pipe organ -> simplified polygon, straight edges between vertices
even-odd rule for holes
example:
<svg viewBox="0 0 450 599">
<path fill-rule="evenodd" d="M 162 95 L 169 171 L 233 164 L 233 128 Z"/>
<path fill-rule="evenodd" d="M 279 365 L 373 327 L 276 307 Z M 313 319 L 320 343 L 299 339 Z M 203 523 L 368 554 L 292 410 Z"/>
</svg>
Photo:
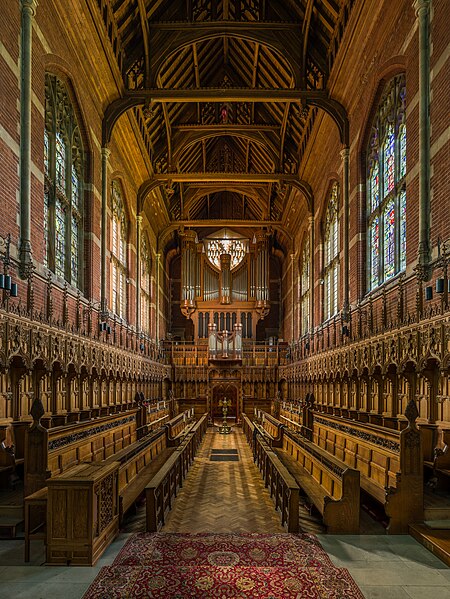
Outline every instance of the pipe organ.
<svg viewBox="0 0 450 599">
<path fill-rule="evenodd" d="M 270 309 L 269 284 L 269 243 L 270 233 L 265 230 L 258 231 L 252 240 L 227 229 L 223 229 L 198 242 L 196 232 L 192 230 L 185 230 L 180 233 L 181 241 L 181 283 L 180 306 L 182 314 L 193 321 L 196 338 L 209 338 L 209 328 L 213 326 L 220 332 L 227 331 L 232 335 L 238 328 L 240 338 L 251 338 L 255 336 L 255 326 L 258 321 L 266 317 Z"/>
<path fill-rule="evenodd" d="M 181 311 L 186 318 L 190 318 L 191 314 L 195 311 L 196 304 L 195 303 L 196 289 L 197 259 L 196 242 L 197 236 L 195 231 L 187 230 L 182 234 L 181 275 Z"/>
</svg>

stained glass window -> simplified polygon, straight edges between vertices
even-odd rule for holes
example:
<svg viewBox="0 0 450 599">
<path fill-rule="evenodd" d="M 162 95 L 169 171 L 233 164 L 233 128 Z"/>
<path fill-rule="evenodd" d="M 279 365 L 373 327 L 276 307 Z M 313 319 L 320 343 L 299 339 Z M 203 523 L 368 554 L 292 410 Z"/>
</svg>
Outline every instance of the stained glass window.
<svg viewBox="0 0 450 599">
<path fill-rule="evenodd" d="M 65 248 L 66 226 L 66 211 L 63 202 L 57 198 L 55 208 L 56 217 L 55 236 L 55 271 L 58 276 L 64 278 L 65 274 Z"/>
<path fill-rule="evenodd" d="M 44 266 L 48 268 L 49 263 L 48 254 L 49 225 L 49 190 L 46 184 L 44 187 L 44 225 L 43 229 L 44 237 L 44 241 L 43 262 Z"/>
<path fill-rule="evenodd" d="M 66 187 L 65 183 L 66 183 L 65 171 L 66 169 L 66 150 L 64 138 L 62 133 L 59 130 L 56 134 L 56 145 L 55 143 L 56 151 L 56 181 L 59 188 L 64 192 Z"/>
<path fill-rule="evenodd" d="M 392 199 L 387 205 L 385 210 L 384 217 L 384 277 L 386 279 L 390 278 L 395 272 L 395 211 L 394 202 Z"/>
<path fill-rule="evenodd" d="M 122 195 L 122 190 L 118 181 L 114 180 L 112 184 L 111 198 L 112 212 L 111 266 L 111 303 L 113 311 L 122 319 L 126 319 L 127 299 L 126 287 L 127 271 L 126 248 L 127 223 Z"/>
<path fill-rule="evenodd" d="M 406 174 L 406 125 L 401 125 L 399 129 L 399 152 L 400 156 L 399 173 L 400 178 L 403 178 Z"/>
<path fill-rule="evenodd" d="M 79 267 L 78 262 L 79 232 L 78 230 L 79 226 L 78 220 L 72 215 L 71 238 L 71 264 L 72 274 L 74 279 L 78 280 L 78 271 Z"/>
<path fill-rule="evenodd" d="M 406 190 L 402 189 L 400 193 L 400 269 L 403 270 L 406 268 Z"/>
<path fill-rule="evenodd" d="M 43 243 L 44 241 L 43 264 L 57 275 L 77 287 L 81 286 L 80 267 L 82 240 L 84 169 L 83 146 L 76 116 L 66 85 L 54 75 L 46 74 L 45 81 L 45 120 L 44 143 L 44 171 L 45 175 Z"/>
<path fill-rule="evenodd" d="M 324 268 L 323 272 L 324 288 L 324 319 L 329 318 L 338 312 L 339 258 L 339 233 L 338 198 L 339 188 L 337 183 L 333 183 L 328 203 L 325 221 L 324 240 Z"/>
<path fill-rule="evenodd" d="M 301 324 L 301 329 L 300 331 L 301 335 L 305 335 L 310 329 L 310 248 L 309 237 L 304 241 L 301 257 L 300 269 L 301 277 L 300 300 Z"/>
<path fill-rule="evenodd" d="M 380 257 L 379 223 L 379 218 L 377 215 L 372 222 L 370 235 L 371 239 L 371 287 L 376 286 L 378 282 L 379 263 Z"/>
<path fill-rule="evenodd" d="M 386 196 L 394 189 L 395 179 L 394 181 L 395 169 L 395 159 L 394 155 L 395 151 L 395 138 L 393 125 L 389 124 L 387 128 L 383 154 L 384 158 L 384 166 L 383 170 L 384 174 L 384 196 Z"/>
<path fill-rule="evenodd" d="M 150 287 L 151 279 L 150 281 L 151 266 L 149 246 L 145 236 L 142 241 L 140 258 L 141 284 L 141 292 L 140 296 L 141 300 L 141 330 L 150 335 L 150 300 L 151 294 Z"/>
<path fill-rule="evenodd" d="M 406 127 L 405 123 L 406 95 L 405 76 L 401 74 L 390 80 L 383 94 L 376 113 L 372 128 L 372 135 L 369 141 L 367 168 L 367 229 L 368 285 L 370 291 L 406 268 Z"/>
<path fill-rule="evenodd" d="M 378 162 L 375 162 L 372 169 L 370 176 L 370 194 L 372 211 L 378 207 L 380 195 L 379 194 L 379 171 Z"/>
<path fill-rule="evenodd" d="M 50 143 L 49 134 L 46 128 L 44 130 L 44 172 L 47 177 L 49 174 L 49 163 Z"/>
</svg>

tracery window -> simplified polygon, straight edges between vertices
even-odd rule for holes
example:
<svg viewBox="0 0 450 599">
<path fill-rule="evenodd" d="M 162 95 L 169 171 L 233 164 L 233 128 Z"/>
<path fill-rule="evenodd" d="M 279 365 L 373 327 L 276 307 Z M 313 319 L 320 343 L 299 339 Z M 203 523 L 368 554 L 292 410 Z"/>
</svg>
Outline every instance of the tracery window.
<svg viewBox="0 0 450 599">
<path fill-rule="evenodd" d="M 73 106 L 65 84 L 54 75 L 47 73 L 45 77 L 45 118 L 44 141 L 44 224 L 43 228 L 44 254 L 44 265 L 60 277 L 75 286 L 81 287 L 82 232 L 83 220 L 84 154 L 79 128 Z"/>
<path fill-rule="evenodd" d="M 111 255 L 111 291 L 112 295 L 111 302 L 113 312 L 123 319 L 126 319 L 126 303 L 127 295 L 126 290 L 127 268 L 126 250 L 127 224 L 123 200 L 121 187 L 118 181 L 114 180 L 112 184 L 111 202 L 112 206 L 112 232 Z"/>
<path fill-rule="evenodd" d="M 141 330 L 145 333 L 150 334 L 150 315 L 151 283 L 150 279 L 151 273 L 151 266 L 150 249 L 146 238 L 144 237 L 141 242 L 140 259 L 140 286 L 141 284 L 140 294 Z"/>
<path fill-rule="evenodd" d="M 324 295 L 324 318 L 325 320 L 337 313 L 338 309 L 339 260 L 339 207 L 338 203 L 339 199 L 339 188 L 336 181 L 332 186 L 328 203 L 325 220 L 324 237 L 324 266 L 323 273 Z"/>
<path fill-rule="evenodd" d="M 368 287 L 369 291 L 373 289 L 406 268 L 406 131 L 405 118 L 406 98 L 405 75 L 401 74 L 392 79 L 384 92 L 375 116 L 368 148 L 367 175 L 367 221 Z"/>
<path fill-rule="evenodd" d="M 301 255 L 300 266 L 300 301 L 301 323 L 301 335 L 305 335 L 310 330 L 310 247 L 309 238 L 307 238 L 304 243 Z"/>
</svg>

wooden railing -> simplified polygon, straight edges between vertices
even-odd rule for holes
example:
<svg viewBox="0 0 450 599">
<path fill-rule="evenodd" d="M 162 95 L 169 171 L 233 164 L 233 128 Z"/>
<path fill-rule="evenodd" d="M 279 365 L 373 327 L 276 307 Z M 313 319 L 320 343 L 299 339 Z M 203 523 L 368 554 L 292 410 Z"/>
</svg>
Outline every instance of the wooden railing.
<svg viewBox="0 0 450 599">
<path fill-rule="evenodd" d="M 260 470 L 266 485 L 275 504 L 275 508 L 280 514 L 282 525 L 286 527 L 288 532 L 297 533 L 299 529 L 299 495 L 300 489 L 295 480 L 263 438 L 257 424 L 255 429 L 255 426 L 245 414 L 242 414 L 242 422 L 243 430 L 250 445 L 253 451 L 255 462 Z"/>
<path fill-rule="evenodd" d="M 147 485 L 145 489 L 146 499 L 146 532 L 153 532 L 158 530 L 164 525 L 167 514 L 172 508 L 172 504 L 194 459 L 196 451 L 206 431 L 207 425 L 207 414 L 204 414 L 182 441 L 164 465 Z"/>
</svg>

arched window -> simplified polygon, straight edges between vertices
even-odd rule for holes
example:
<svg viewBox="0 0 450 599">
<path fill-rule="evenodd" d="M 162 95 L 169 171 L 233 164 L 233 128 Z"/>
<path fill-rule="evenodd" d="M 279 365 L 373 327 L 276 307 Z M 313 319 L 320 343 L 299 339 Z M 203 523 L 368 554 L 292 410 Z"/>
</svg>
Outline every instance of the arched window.
<svg viewBox="0 0 450 599">
<path fill-rule="evenodd" d="M 150 306 L 151 290 L 150 286 L 151 268 L 151 264 L 150 249 L 146 238 L 144 236 L 141 243 L 140 256 L 140 283 L 141 287 L 140 292 L 141 329 L 145 333 L 150 334 Z"/>
<path fill-rule="evenodd" d="M 84 161 L 83 146 L 75 113 L 65 84 L 54 75 L 47 73 L 45 77 L 45 118 L 44 141 L 44 225 L 43 230 L 44 240 L 44 265 L 60 277 L 77 287 L 81 287 L 81 273 L 83 217 Z"/>
<path fill-rule="evenodd" d="M 310 330 L 310 245 L 309 238 L 306 238 L 303 245 L 300 262 L 300 301 L 301 323 L 301 335 L 305 335 Z"/>
<path fill-rule="evenodd" d="M 339 207 L 338 202 L 339 188 L 336 182 L 332 186 L 326 212 L 324 234 L 324 268 L 323 272 L 324 292 L 324 318 L 325 320 L 337 313 L 338 309 L 339 258 Z"/>
<path fill-rule="evenodd" d="M 368 287 L 369 291 L 373 289 L 406 268 L 406 134 L 405 115 L 406 97 L 405 76 L 401 74 L 393 78 L 386 87 L 378 107 L 372 127 L 372 132 L 368 147 L 367 176 L 367 225 Z"/>
<path fill-rule="evenodd" d="M 127 228 L 127 223 L 120 184 L 116 181 L 113 181 L 112 186 L 111 202 L 112 206 L 112 228 L 111 251 L 111 291 L 112 295 L 111 300 L 112 309 L 121 319 L 126 319 L 126 303 L 127 295 L 126 290 L 127 268 L 126 246 Z"/>
</svg>

